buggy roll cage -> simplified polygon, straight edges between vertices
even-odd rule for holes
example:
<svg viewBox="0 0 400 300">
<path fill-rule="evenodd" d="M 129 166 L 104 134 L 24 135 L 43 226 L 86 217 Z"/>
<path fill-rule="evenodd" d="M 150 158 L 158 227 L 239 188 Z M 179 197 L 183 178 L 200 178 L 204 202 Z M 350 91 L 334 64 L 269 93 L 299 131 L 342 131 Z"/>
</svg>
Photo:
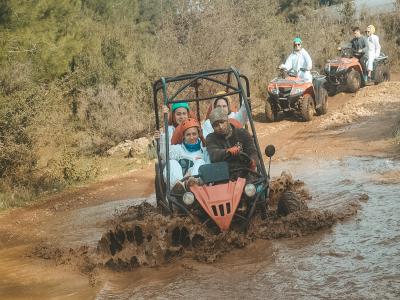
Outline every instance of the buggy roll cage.
<svg viewBox="0 0 400 300">
<path fill-rule="evenodd" d="M 259 160 L 259 167 L 262 176 L 266 181 L 267 175 L 260 149 L 251 113 L 251 109 L 249 101 L 250 93 L 249 81 L 247 77 L 239 73 L 237 69 L 231 66 L 227 69 L 217 69 L 204 71 L 196 73 L 182 75 L 174 77 L 162 77 L 153 83 L 153 97 L 155 114 L 156 130 L 160 128 L 159 108 L 157 98 L 158 93 L 161 89 L 163 99 L 162 104 L 167 106 L 173 103 L 192 102 L 196 102 L 196 110 L 197 118 L 200 122 L 200 101 L 213 99 L 221 96 L 219 95 L 212 95 L 205 97 L 199 97 L 199 92 L 200 80 L 207 80 L 220 85 L 226 89 L 226 94 L 223 96 L 239 95 L 240 105 L 245 105 L 246 111 L 250 125 L 253 139 L 256 147 Z M 167 178 L 166 187 L 166 192 L 171 212 L 172 210 L 172 201 L 170 199 L 170 175 L 169 152 L 168 113 L 164 113 L 165 150 Z M 190 88 L 195 88 L 195 98 L 187 99 L 178 99 L 179 94 Z M 185 81 L 172 95 L 168 95 L 167 88 L 169 83 L 179 82 L 180 81 Z M 160 142 L 157 138 L 157 156 L 158 160 L 159 174 L 163 174 L 160 153 Z M 214 77 L 220 75 L 226 75 L 226 81 L 219 80 Z M 232 79 L 236 81 L 237 87 L 231 83 Z M 245 81 L 245 90 L 244 88 L 241 79 Z"/>
</svg>

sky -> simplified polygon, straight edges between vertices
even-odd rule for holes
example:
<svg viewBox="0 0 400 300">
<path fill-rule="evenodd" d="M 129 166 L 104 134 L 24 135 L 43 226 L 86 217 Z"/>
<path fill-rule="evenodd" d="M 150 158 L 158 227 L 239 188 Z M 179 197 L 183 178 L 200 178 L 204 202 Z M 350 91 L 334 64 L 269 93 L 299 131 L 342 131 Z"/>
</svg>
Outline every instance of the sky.
<svg viewBox="0 0 400 300">
<path fill-rule="evenodd" d="M 395 0 L 355 0 L 356 9 L 357 13 L 359 13 L 361 9 L 365 8 L 369 10 L 389 11 L 393 9 L 394 7 Z"/>
</svg>

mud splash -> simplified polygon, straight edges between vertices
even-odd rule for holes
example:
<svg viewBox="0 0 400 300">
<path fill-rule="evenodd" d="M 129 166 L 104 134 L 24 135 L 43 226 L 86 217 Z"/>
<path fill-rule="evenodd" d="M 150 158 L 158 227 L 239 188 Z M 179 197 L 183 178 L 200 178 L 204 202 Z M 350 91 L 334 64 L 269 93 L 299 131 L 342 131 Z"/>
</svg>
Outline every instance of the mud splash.
<svg viewBox="0 0 400 300">
<path fill-rule="evenodd" d="M 89 275 L 89 280 L 95 282 L 96 267 L 105 268 L 117 271 L 128 271 L 141 266 L 147 266 L 151 267 L 163 265 L 184 258 L 192 258 L 198 261 L 210 263 L 215 261 L 234 249 L 243 248 L 258 239 L 273 239 L 305 236 L 318 230 L 330 227 L 337 222 L 355 214 L 359 206 L 359 200 L 349 203 L 340 209 L 328 210 L 308 209 L 291 214 L 285 217 L 278 217 L 276 210 L 277 199 L 286 191 L 294 191 L 304 201 L 310 201 L 312 197 L 302 181 L 293 179 L 290 173 L 282 172 L 281 176 L 273 179 L 270 184 L 271 190 L 270 210 L 267 219 L 262 220 L 260 216 L 255 217 L 249 227 L 247 233 L 233 230 L 217 234 L 207 226 L 198 223 L 188 217 L 178 217 L 172 218 L 161 215 L 155 207 L 148 203 L 143 203 L 138 206 L 131 207 L 125 212 L 111 220 L 111 228 L 103 234 L 95 249 L 87 246 L 82 246 L 75 249 L 71 248 L 67 249 L 44 243 L 34 249 L 32 255 L 45 259 L 54 259 L 58 265 L 74 265 L 83 273 Z"/>
</svg>

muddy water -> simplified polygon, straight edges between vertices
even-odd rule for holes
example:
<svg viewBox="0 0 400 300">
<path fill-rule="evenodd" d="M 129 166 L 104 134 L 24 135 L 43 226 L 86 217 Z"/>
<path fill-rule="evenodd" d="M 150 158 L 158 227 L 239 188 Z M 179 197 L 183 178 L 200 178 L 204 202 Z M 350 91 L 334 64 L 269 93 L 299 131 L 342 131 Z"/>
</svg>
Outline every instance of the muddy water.
<svg viewBox="0 0 400 300">
<path fill-rule="evenodd" d="M 258 241 L 241 250 L 237 250 L 226 255 L 214 264 L 199 263 L 188 259 L 175 261 L 169 265 L 156 268 L 140 268 L 132 272 L 115 272 L 104 270 L 98 271 L 94 279 L 77 273 L 68 265 L 55 266 L 53 261 L 23 256 L 29 245 L 0 250 L 0 299 L 127 299 L 167 298 L 212 299 L 220 298 L 317 299 L 325 298 L 330 299 L 399 299 L 400 292 L 400 162 L 385 158 L 369 157 L 349 157 L 342 160 L 327 161 L 303 160 L 273 163 L 273 173 L 278 176 L 281 170 L 290 169 L 295 177 L 305 181 L 314 199 L 309 203 L 311 207 L 335 210 L 356 199 L 363 199 L 362 207 L 356 216 L 327 230 L 301 238 L 264 241 Z M 94 245 L 110 224 L 107 220 L 127 207 L 143 200 L 128 199 L 67 212 L 45 224 L 54 228 L 48 232 L 48 239 L 64 245 L 77 246 L 84 244 Z"/>
<path fill-rule="evenodd" d="M 364 199 L 361 210 L 356 217 L 337 225 L 332 229 L 302 238 L 256 242 L 242 250 L 238 250 L 225 256 L 222 260 L 214 264 L 202 264 L 183 261 L 155 270 L 144 270 L 134 273 L 123 273 L 114 278 L 104 275 L 102 288 L 97 297 L 98 299 L 119 298 L 186 298 L 201 299 L 232 298 L 307 299 L 334 298 L 359 299 L 400 298 L 400 166 L 399 162 L 383 158 L 362 158 L 350 157 L 343 160 L 325 162 L 311 161 L 298 161 L 287 163 L 275 163 L 273 170 L 291 169 L 296 177 L 307 182 L 313 195 L 312 207 L 334 209 L 355 198 Z"/>
</svg>

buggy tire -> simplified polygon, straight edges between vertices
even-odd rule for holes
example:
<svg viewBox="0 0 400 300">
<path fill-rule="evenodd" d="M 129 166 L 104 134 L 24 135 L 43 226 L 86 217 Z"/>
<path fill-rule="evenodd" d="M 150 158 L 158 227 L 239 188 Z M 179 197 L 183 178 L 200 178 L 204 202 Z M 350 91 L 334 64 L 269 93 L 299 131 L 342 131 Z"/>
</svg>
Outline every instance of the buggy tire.
<svg viewBox="0 0 400 300">
<path fill-rule="evenodd" d="M 306 122 L 311 121 L 313 118 L 315 111 L 314 106 L 314 102 L 312 96 L 308 94 L 307 94 L 301 99 L 300 100 L 300 109 L 301 115 Z"/>
<path fill-rule="evenodd" d="M 270 98 L 267 98 L 265 105 L 265 111 L 266 121 L 271 123 L 276 121 L 277 117 L 277 113 L 276 110 L 273 109 L 273 106 L 271 102 Z"/>
<path fill-rule="evenodd" d="M 349 73 L 348 72 L 346 80 L 347 86 L 347 91 L 351 93 L 355 93 L 356 92 L 360 89 L 361 85 L 361 76 L 359 72 L 354 69 L 351 69 Z"/>
<path fill-rule="evenodd" d="M 286 216 L 297 211 L 307 210 L 308 209 L 306 203 L 299 198 L 297 194 L 291 191 L 286 191 L 288 192 L 283 193 L 278 203 L 277 210 L 277 214 L 280 216 Z"/>
<path fill-rule="evenodd" d="M 326 89 L 322 87 L 321 87 L 319 92 L 319 96 L 321 101 L 321 105 L 320 107 L 316 109 L 317 115 L 323 115 L 327 113 L 328 109 L 328 93 Z"/>
</svg>

